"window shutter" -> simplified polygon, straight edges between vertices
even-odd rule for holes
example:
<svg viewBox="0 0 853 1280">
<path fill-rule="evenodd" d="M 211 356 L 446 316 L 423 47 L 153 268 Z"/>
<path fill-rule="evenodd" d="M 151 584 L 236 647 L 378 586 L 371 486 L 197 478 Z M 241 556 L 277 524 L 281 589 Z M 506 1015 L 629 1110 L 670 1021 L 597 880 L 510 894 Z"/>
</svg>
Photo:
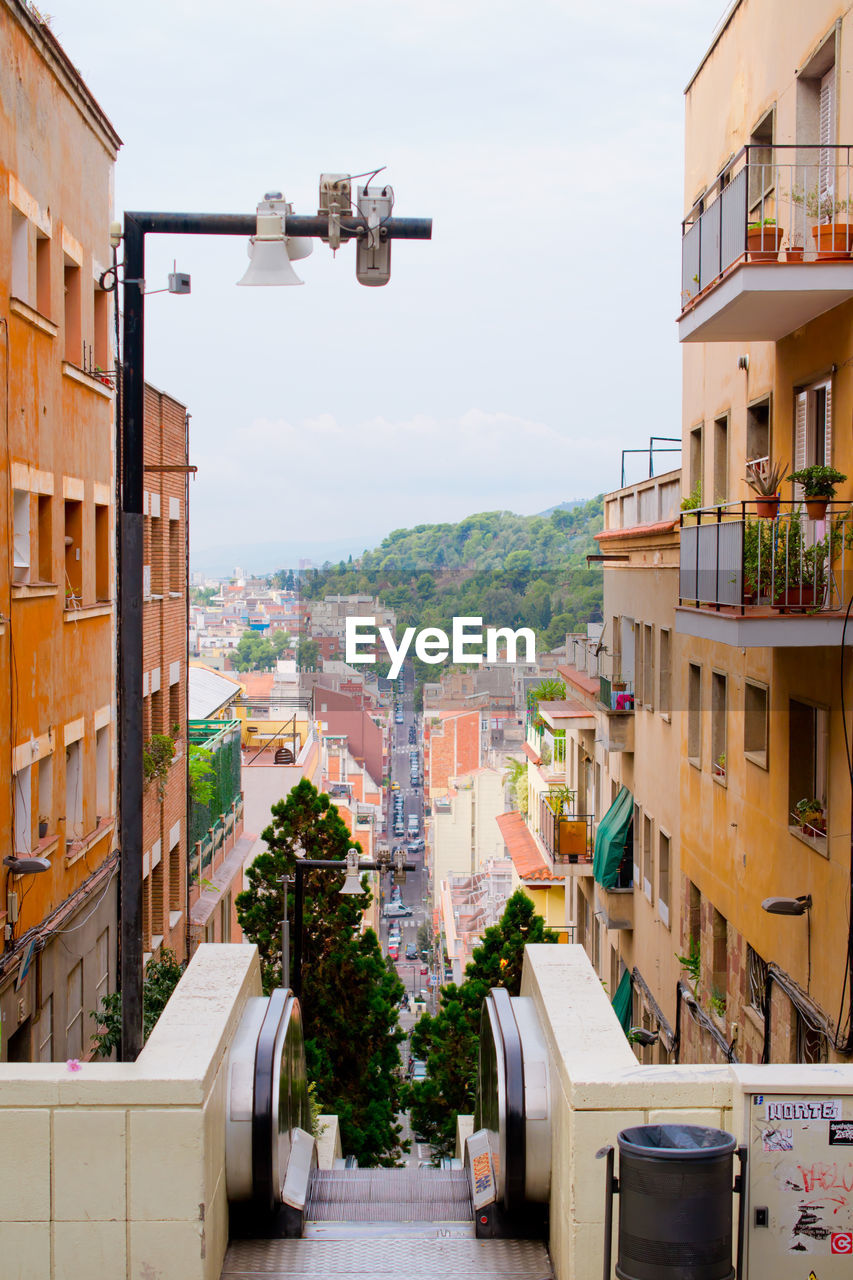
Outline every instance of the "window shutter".
<svg viewBox="0 0 853 1280">
<path fill-rule="evenodd" d="M 835 65 L 821 78 L 819 98 L 819 158 L 818 189 L 819 203 L 822 213 L 821 222 L 832 222 L 834 213 L 834 153 L 829 149 L 835 143 L 835 114 L 834 107 Z"/>
<path fill-rule="evenodd" d="M 824 464 L 831 467 L 832 451 L 832 384 L 830 380 L 826 385 L 825 390 L 825 423 L 824 446 Z"/>
<path fill-rule="evenodd" d="M 835 143 L 834 116 L 835 65 L 833 65 L 821 79 L 819 101 L 819 145 L 829 147 Z"/>
<path fill-rule="evenodd" d="M 804 468 L 806 464 L 807 405 L 809 400 L 807 392 L 797 393 L 795 412 L 794 457 L 794 470 L 799 470 Z M 801 486 L 797 486 L 798 491 Z"/>
</svg>

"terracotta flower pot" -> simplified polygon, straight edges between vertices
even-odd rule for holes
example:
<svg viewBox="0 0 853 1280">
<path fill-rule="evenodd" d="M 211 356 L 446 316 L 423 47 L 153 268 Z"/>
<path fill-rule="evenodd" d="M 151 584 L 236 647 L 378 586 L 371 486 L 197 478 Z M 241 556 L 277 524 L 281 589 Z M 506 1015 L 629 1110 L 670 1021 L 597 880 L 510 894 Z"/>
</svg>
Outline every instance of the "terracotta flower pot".
<svg viewBox="0 0 853 1280">
<path fill-rule="evenodd" d="M 755 262 L 777 262 L 782 240 L 784 236 L 784 230 L 774 225 L 765 225 L 747 231 L 747 249 L 750 261 Z"/>
<path fill-rule="evenodd" d="M 804 256 L 804 249 L 802 245 L 797 246 L 789 246 L 786 251 L 786 262 L 803 262 Z"/>
<path fill-rule="evenodd" d="M 811 231 L 814 239 L 819 260 L 842 260 L 849 259 L 853 250 L 853 224 L 841 223 L 832 223 L 813 227 Z"/>
<path fill-rule="evenodd" d="M 810 497 L 806 496 L 804 500 L 807 512 L 810 519 L 815 520 L 821 520 L 825 518 L 829 499 L 824 497 Z"/>
<path fill-rule="evenodd" d="M 780 494 L 756 497 L 756 513 L 759 518 L 775 518 L 778 514 L 780 499 Z"/>
<path fill-rule="evenodd" d="M 778 591 L 772 601 L 772 607 L 778 609 L 810 609 L 814 607 L 815 600 L 814 586 L 804 584 L 800 586 L 789 586 Z"/>
</svg>

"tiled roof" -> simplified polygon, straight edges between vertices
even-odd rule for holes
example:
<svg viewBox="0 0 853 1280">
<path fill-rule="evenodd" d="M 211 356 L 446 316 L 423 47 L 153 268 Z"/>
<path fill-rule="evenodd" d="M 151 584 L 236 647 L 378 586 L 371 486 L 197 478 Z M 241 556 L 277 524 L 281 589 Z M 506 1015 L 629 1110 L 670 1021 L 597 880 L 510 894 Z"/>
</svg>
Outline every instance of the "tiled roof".
<svg viewBox="0 0 853 1280">
<path fill-rule="evenodd" d="M 591 677 L 586 673 L 569 664 L 560 664 L 556 669 L 566 682 L 587 693 L 597 695 L 599 690 L 599 682 L 597 677 Z"/>
<path fill-rule="evenodd" d="M 537 880 L 548 881 L 555 879 L 526 824 L 521 814 L 516 811 L 497 816 L 496 820 L 516 871 L 523 881 Z"/>
</svg>

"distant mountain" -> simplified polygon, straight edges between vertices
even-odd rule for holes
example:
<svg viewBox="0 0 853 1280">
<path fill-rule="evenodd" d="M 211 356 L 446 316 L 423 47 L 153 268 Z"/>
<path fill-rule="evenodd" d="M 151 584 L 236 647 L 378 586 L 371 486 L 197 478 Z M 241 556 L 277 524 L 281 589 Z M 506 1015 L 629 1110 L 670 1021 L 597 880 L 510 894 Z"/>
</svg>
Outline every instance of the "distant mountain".
<svg viewBox="0 0 853 1280">
<path fill-rule="evenodd" d="M 583 499 L 576 499 L 563 502 L 555 505 L 537 514 L 543 517 L 550 517 L 555 511 L 562 510 L 569 511 L 584 505 L 587 500 Z"/>
<path fill-rule="evenodd" d="M 297 569 L 305 562 L 318 566 L 361 554 L 366 546 L 375 539 L 370 534 L 330 541 L 302 540 L 274 542 L 239 542 L 198 550 L 190 548 L 190 568 L 192 572 L 199 572 L 215 577 L 231 576 L 237 566 L 252 576 L 263 576 L 278 569 Z"/>
</svg>

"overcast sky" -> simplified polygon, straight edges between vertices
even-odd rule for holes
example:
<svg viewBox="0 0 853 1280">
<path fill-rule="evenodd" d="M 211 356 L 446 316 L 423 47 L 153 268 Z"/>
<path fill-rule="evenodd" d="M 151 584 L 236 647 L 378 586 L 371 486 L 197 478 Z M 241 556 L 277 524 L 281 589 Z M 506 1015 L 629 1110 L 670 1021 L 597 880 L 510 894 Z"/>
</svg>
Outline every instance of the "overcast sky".
<svg viewBox="0 0 853 1280">
<path fill-rule="evenodd" d="M 502 508 L 527 513 L 618 486 L 621 449 L 680 432 L 680 357 L 676 338 L 682 205 L 683 88 L 708 44 L 726 0 L 309 0 L 149 0 L 130 6 L 95 0 L 44 0 L 56 34 L 124 141 L 116 169 L 116 208 L 250 213 L 266 190 L 282 189 L 297 213 L 315 213 L 319 172 L 358 172 L 386 164 L 398 215 L 434 218 L 432 242 L 393 244 L 391 283 L 384 289 L 362 288 L 355 279 L 353 246 L 333 256 L 323 243 L 297 268 L 306 283 L 299 289 L 235 289 L 248 260 L 241 240 L 148 237 L 147 288 L 163 287 L 173 260 L 192 275 L 192 296 L 155 295 L 146 302 L 146 377 L 190 408 L 192 460 L 200 469 L 191 491 L 192 551 L 273 541 L 358 551 L 394 528 Z"/>
</svg>

